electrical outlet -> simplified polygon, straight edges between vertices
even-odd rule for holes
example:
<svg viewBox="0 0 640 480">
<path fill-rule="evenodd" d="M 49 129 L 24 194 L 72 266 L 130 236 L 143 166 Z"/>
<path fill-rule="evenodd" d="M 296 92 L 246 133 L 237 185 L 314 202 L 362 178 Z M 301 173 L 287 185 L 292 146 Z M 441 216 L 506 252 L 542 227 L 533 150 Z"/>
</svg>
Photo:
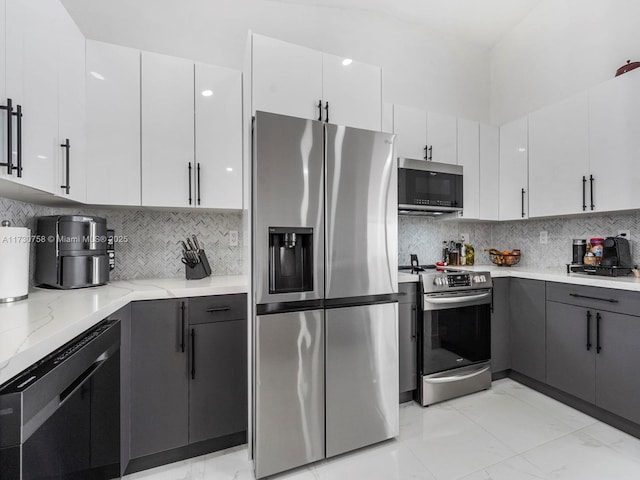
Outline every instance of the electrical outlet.
<svg viewBox="0 0 640 480">
<path fill-rule="evenodd" d="M 466 244 L 467 244 L 471 243 L 469 233 L 461 233 L 460 236 L 461 243 Z"/>
<path fill-rule="evenodd" d="M 547 244 L 548 242 L 548 232 L 546 231 L 540 231 L 539 238 L 540 244 Z"/>
<path fill-rule="evenodd" d="M 618 230 L 617 235 L 620 236 L 624 236 L 627 240 L 631 241 L 630 230 Z"/>
<path fill-rule="evenodd" d="M 230 247 L 234 247 L 238 246 L 238 231 L 229 231 L 229 245 Z"/>
</svg>

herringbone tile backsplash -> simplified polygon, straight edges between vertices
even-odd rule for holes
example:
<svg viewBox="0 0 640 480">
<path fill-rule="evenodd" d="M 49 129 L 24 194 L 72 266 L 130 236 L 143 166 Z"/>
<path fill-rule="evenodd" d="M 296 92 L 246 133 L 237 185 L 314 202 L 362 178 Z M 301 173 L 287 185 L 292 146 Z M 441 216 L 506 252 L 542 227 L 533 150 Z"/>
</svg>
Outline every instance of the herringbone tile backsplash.
<svg viewBox="0 0 640 480">
<path fill-rule="evenodd" d="M 181 262 L 181 247 L 178 241 L 186 239 L 187 235 L 196 234 L 207 254 L 213 275 L 235 275 L 243 273 L 242 245 L 242 217 L 240 213 L 221 213 L 190 211 L 175 212 L 140 209 L 125 209 L 89 207 L 69 208 L 52 208 L 0 198 L 0 220 L 9 220 L 13 226 L 27 226 L 35 234 L 37 216 L 59 214 L 79 214 L 107 218 L 107 227 L 114 230 L 116 235 L 127 236 L 129 241 L 116 244 L 116 268 L 109 274 L 112 280 L 147 278 L 171 278 L 184 276 L 184 266 Z M 231 229 L 239 232 L 238 247 L 230 247 L 228 233 Z M 33 244 L 31 254 L 31 279 L 35 273 L 35 249 Z"/>
</svg>

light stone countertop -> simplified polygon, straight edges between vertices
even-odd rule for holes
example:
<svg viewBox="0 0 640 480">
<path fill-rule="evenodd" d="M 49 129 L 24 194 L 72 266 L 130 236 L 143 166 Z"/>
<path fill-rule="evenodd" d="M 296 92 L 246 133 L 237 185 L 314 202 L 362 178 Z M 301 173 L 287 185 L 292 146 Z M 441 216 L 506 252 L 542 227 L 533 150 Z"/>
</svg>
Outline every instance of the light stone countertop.
<svg viewBox="0 0 640 480">
<path fill-rule="evenodd" d="M 244 276 L 213 276 L 200 280 L 172 279 L 152 279 L 124 281 L 115 281 L 103 286 L 71 290 L 59 290 L 35 288 L 30 291 L 28 299 L 10 304 L 0 304 L 0 385 L 8 380 L 132 301 L 231 294 L 248 292 L 248 279 Z"/>
</svg>

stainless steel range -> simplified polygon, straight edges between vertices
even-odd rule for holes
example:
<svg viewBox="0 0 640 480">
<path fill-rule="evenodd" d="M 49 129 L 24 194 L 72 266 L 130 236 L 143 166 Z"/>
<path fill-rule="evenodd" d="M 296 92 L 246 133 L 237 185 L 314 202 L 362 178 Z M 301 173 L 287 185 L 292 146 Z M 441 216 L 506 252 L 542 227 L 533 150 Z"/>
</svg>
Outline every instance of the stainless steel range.
<svg viewBox="0 0 640 480">
<path fill-rule="evenodd" d="M 419 359 L 420 379 L 419 386 L 420 402 L 424 406 L 491 387 L 490 361 L 491 357 L 491 314 L 492 280 L 489 272 L 475 272 L 444 269 L 439 271 L 427 271 L 420 274 L 422 295 L 423 320 L 419 328 Z"/>
</svg>

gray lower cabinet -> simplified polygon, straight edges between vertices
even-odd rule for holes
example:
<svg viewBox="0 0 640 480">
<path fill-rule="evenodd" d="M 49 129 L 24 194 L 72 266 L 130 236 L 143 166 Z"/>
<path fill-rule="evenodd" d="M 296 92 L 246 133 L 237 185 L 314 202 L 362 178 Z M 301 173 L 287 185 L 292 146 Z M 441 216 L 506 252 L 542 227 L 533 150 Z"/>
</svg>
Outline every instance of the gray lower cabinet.
<svg viewBox="0 0 640 480">
<path fill-rule="evenodd" d="M 130 414 L 131 418 L 130 443 L 131 457 L 136 458 L 180 447 L 188 444 L 189 397 L 187 372 L 188 364 L 188 353 L 183 347 L 186 333 L 181 308 L 185 300 L 166 300 L 135 302 L 132 306 L 131 341 Z"/>
<path fill-rule="evenodd" d="M 545 345 L 546 341 L 545 326 L 545 281 L 515 278 L 511 278 L 510 285 L 510 329 L 511 351 L 511 369 L 536 380 L 545 382 L 546 372 L 546 360 Z"/>
<path fill-rule="evenodd" d="M 418 283 L 401 283 L 399 286 L 399 310 L 398 315 L 399 355 L 399 386 L 400 393 L 414 391 L 417 387 L 417 324 L 419 311 L 418 310 L 417 297 Z"/>
<path fill-rule="evenodd" d="M 491 316 L 491 365 L 492 373 L 502 372 L 509 369 L 511 365 L 510 352 L 510 333 L 509 316 L 510 278 L 493 278 L 493 296 Z"/>
</svg>

